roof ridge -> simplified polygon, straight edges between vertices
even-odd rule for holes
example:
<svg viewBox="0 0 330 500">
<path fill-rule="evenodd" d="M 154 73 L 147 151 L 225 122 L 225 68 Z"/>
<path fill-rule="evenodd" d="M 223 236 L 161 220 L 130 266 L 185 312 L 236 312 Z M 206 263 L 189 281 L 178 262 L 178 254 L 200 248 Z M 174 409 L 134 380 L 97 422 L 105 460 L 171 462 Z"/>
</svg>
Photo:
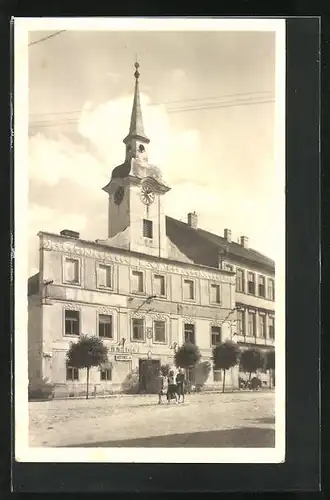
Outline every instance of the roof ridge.
<svg viewBox="0 0 330 500">
<path fill-rule="evenodd" d="M 217 247 L 221 244 L 225 244 L 230 247 L 239 249 L 243 252 L 246 252 L 247 259 L 249 254 L 251 259 L 251 253 L 255 254 L 256 257 L 260 256 L 259 257 L 267 261 L 268 261 L 268 265 L 275 265 L 275 260 L 262 253 L 258 251 L 253 248 L 246 248 L 234 241 L 228 242 L 224 237 L 212 232 L 202 228 L 191 228 L 188 223 L 174 218 L 175 217 L 166 216 L 166 218 L 171 220 L 177 223 L 183 224 L 187 228 L 193 232 L 192 234 L 199 234 L 200 237 L 207 237 L 208 235 L 213 237 L 219 239 L 219 245 L 214 241 L 208 241 L 208 244 L 212 244 L 212 245 Z"/>
</svg>

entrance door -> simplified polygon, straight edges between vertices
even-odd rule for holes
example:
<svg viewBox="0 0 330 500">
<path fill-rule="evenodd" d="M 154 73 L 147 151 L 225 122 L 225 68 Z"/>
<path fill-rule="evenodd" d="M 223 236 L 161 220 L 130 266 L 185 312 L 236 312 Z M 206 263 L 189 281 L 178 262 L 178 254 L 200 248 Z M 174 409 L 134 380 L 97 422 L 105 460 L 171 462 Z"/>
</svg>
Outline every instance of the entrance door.
<svg viewBox="0 0 330 500">
<path fill-rule="evenodd" d="M 149 393 L 157 393 L 157 378 L 159 373 L 160 367 L 160 360 L 145 360 L 139 359 L 139 380 L 140 392 Z"/>
</svg>

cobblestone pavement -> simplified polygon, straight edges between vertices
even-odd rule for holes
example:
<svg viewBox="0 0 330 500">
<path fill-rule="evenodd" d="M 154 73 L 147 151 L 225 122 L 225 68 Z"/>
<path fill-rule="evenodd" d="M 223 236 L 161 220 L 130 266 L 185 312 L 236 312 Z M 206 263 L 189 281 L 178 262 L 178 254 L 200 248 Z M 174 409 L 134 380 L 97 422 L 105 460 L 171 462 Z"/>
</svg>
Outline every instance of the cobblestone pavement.
<svg viewBox="0 0 330 500">
<path fill-rule="evenodd" d="M 188 396 L 184 404 L 175 405 L 175 403 L 158 405 L 157 395 L 112 397 L 104 399 L 58 400 L 29 403 L 30 425 L 29 430 L 30 446 L 45 446 L 49 447 L 68 446 L 211 446 L 274 446 L 275 413 L 274 408 L 275 398 L 273 392 L 240 392 L 242 393 L 208 394 L 196 394 Z"/>
</svg>

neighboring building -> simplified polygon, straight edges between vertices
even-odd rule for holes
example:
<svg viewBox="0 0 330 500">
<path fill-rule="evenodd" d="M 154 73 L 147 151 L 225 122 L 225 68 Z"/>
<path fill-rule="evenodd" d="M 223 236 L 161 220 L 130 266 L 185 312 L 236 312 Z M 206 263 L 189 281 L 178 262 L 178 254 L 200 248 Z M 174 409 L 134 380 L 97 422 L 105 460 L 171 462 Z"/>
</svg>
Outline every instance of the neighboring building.
<svg viewBox="0 0 330 500">
<path fill-rule="evenodd" d="M 76 393 L 84 389 L 86 381 L 86 370 L 76 370 L 66 364 L 66 353 L 71 341 L 76 341 L 81 333 L 100 336 L 109 347 L 109 364 L 91 370 L 90 383 L 98 391 L 120 391 L 129 385 L 131 377 L 138 376 L 141 391 L 154 391 L 155 374 L 163 363 L 173 364 L 175 349 L 187 341 L 197 344 L 204 360 L 211 360 L 213 346 L 220 341 L 231 338 L 244 345 L 256 344 L 268 348 L 273 347 L 274 331 L 273 321 L 274 307 L 274 276 L 274 262 L 247 247 L 245 239 L 239 244 L 231 242 L 228 230 L 225 239 L 199 229 L 196 214 L 188 214 L 188 224 L 166 217 L 164 211 L 164 198 L 170 189 L 163 179 L 161 171 L 148 162 L 148 139 L 144 131 L 140 104 L 138 63 L 136 63 L 134 99 L 129 133 L 125 139 L 125 162 L 113 170 L 110 182 L 103 189 L 109 197 L 108 240 L 85 241 L 74 231 L 64 230 L 59 234 L 40 232 L 40 272 L 29 279 L 28 290 L 29 322 L 28 326 L 29 378 L 32 388 L 45 378 L 52 380 L 59 392 Z M 229 386 L 237 386 L 238 372 L 236 367 L 226 379 Z M 208 383 L 212 385 L 221 382 L 221 373 L 212 370 Z M 247 273 L 254 273 L 254 289 L 251 284 L 252 275 Z"/>
</svg>

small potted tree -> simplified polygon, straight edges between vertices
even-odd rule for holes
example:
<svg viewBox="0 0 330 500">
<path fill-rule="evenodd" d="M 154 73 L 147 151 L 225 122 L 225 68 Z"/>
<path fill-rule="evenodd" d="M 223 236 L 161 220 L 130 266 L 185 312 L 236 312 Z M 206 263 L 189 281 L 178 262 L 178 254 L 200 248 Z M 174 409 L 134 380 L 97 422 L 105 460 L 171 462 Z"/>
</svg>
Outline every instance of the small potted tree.
<svg viewBox="0 0 330 500">
<path fill-rule="evenodd" d="M 265 360 L 265 369 L 268 370 L 269 370 L 269 387 L 271 390 L 272 386 L 272 379 L 274 378 L 275 362 L 275 350 L 271 350 L 266 353 Z"/>
<path fill-rule="evenodd" d="M 186 373 L 186 379 L 188 386 L 188 392 L 190 392 L 191 384 L 190 376 L 188 375 L 189 369 L 194 368 L 196 364 L 200 361 L 201 355 L 199 349 L 195 344 L 189 343 L 184 343 L 176 352 L 174 358 L 175 365 L 176 367 L 185 369 Z"/>
<path fill-rule="evenodd" d="M 226 371 L 237 364 L 239 357 L 239 348 L 236 343 L 229 340 L 227 340 L 216 345 L 213 350 L 213 361 L 215 369 L 223 370 L 223 385 L 222 392 L 225 392 L 225 381 Z"/>
<path fill-rule="evenodd" d="M 258 389 L 261 385 L 261 381 L 256 377 L 252 384 L 251 377 L 252 373 L 256 373 L 258 370 L 264 366 L 264 358 L 263 354 L 260 349 L 254 347 L 250 348 L 242 351 L 240 359 L 241 366 L 244 371 L 249 374 L 248 381 L 247 379 L 246 387 Z"/>
<path fill-rule="evenodd" d="M 90 368 L 94 366 L 99 366 L 108 361 L 108 349 L 100 338 L 95 336 L 90 337 L 86 335 L 82 335 L 77 342 L 70 342 L 70 346 L 66 356 L 68 363 L 73 367 L 79 369 L 87 368 L 87 382 L 86 399 L 88 399 L 89 393 L 89 382 Z"/>
</svg>

